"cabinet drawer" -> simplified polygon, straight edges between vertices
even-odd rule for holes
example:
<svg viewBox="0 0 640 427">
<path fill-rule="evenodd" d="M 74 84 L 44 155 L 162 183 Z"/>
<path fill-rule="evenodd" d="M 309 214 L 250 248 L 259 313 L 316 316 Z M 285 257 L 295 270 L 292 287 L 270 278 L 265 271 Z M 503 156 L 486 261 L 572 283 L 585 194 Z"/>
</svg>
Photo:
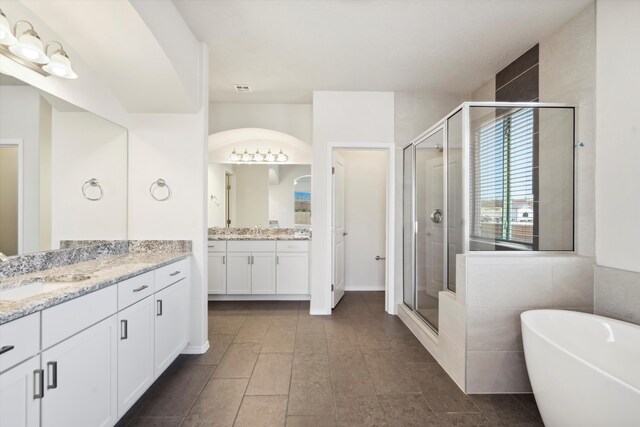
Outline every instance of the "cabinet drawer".
<svg viewBox="0 0 640 427">
<path fill-rule="evenodd" d="M 117 286 L 111 286 L 47 309 L 42 311 L 42 348 L 45 349 L 98 322 L 116 313 L 118 304 L 117 291 Z"/>
<path fill-rule="evenodd" d="M 277 252 L 308 252 L 308 248 L 309 242 L 307 241 L 277 241 Z"/>
<path fill-rule="evenodd" d="M 276 249 L 276 241 L 272 240 L 250 240 L 246 241 L 228 241 L 227 251 L 231 252 L 274 252 Z"/>
<path fill-rule="evenodd" d="M 227 249 L 227 241 L 208 241 L 208 248 L 209 252 L 225 252 Z"/>
<path fill-rule="evenodd" d="M 187 259 L 176 262 L 160 268 L 155 271 L 155 293 L 182 279 L 188 277 L 190 266 L 190 259 Z"/>
<path fill-rule="evenodd" d="M 118 310 L 121 310 L 150 295 L 154 292 L 154 272 L 149 272 L 118 283 Z"/>
<path fill-rule="evenodd" d="M 40 320 L 40 313 L 35 313 L 2 325 L 0 325 L 0 372 L 5 370 L 29 358 L 39 352 Z"/>
</svg>

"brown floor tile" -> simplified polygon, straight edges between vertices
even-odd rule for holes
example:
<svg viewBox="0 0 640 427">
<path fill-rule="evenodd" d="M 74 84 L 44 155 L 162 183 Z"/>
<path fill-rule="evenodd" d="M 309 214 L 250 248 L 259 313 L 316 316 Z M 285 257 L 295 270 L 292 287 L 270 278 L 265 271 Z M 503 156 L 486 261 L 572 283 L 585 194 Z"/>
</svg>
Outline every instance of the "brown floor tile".
<svg viewBox="0 0 640 427">
<path fill-rule="evenodd" d="M 364 357 L 373 381 L 375 389 L 377 394 L 392 394 L 415 393 L 420 393 L 420 389 L 412 380 L 412 378 L 396 351 L 384 350 L 375 350 L 364 352 Z"/>
<path fill-rule="evenodd" d="M 293 416 L 291 415 L 287 417 L 286 423 L 286 427 L 333 427 L 337 426 L 337 424 L 335 416 Z"/>
<path fill-rule="evenodd" d="M 294 356 L 289 399 L 288 410 L 288 415 L 330 415 L 334 413 L 334 398 L 332 388 L 328 354 L 324 353 L 302 354 L 296 353 Z"/>
<path fill-rule="evenodd" d="M 331 378 L 333 386 L 333 390 L 336 395 L 336 399 L 348 399 L 354 396 L 366 396 L 375 394 L 373 383 L 363 355 L 359 348 L 337 352 L 330 353 Z"/>
<path fill-rule="evenodd" d="M 216 379 L 212 378 L 205 387 L 190 411 L 182 426 L 189 427 L 201 426 L 214 427 L 232 426 L 243 398 L 244 393 L 247 386 L 248 380 L 244 379 Z"/>
<path fill-rule="evenodd" d="M 236 335 L 233 342 L 236 343 L 262 343 L 266 335 L 269 328 L 270 322 L 264 319 L 253 317 L 249 317 L 243 324 Z"/>
<path fill-rule="evenodd" d="M 386 415 L 380 403 L 375 395 L 371 396 L 352 397 L 341 399 L 336 399 L 336 405 L 338 424 L 340 426 L 345 426 L 354 427 L 358 426 L 367 427 L 377 427 L 393 425 L 388 423 Z"/>
<path fill-rule="evenodd" d="M 513 396 L 520 404 L 524 406 L 525 410 L 527 410 L 537 421 L 542 422 L 542 419 L 533 394 L 514 394 Z"/>
<path fill-rule="evenodd" d="M 411 334 L 392 334 L 390 338 L 393 349 L 395 350 L 403 362 L 410 362 L 425 363 L 423 362 L 437 363 L 437 362 L 421 343 Z"/>
<path fill-rule="evenodd" d="M 289 391 L 293 354 L 286 354 L 275 353 L 273 354 L 261 354 L 258 358 L 249 383 L 246 393 L 248 395 L 288 395 Z"/>
<path fill-rule="evenodd" d="M 287 396 L 245 396 L 243 400 L 234 425 L 237 427 L 285 427 L 287 401 Z"/>
<path fill-rule="evenodd" d="M 185 363 L 199 365 L 217 365 L 224 355 L 224 354 L 233 340 L 234 335 L 227 335 L 213 334 L 209 336 L 210 349 L 206 353 L 199 355 L 190 355 Z"/>
<path fill-rule="evenodd" d="M 295 341 L 295 329 L 291 330 L 273 329 L 273 324 L 264 340 L 261 353 L 293 353 Z"/>
<path fill-rule="evenodd" d="M 470 398 L 492 425 L 501 426 L 511 426 L 520 425 L 524 423 L 533 423 L 537 422 L 533 415 L 528 412 L 512 395 L 504 394 L 494 395 L 472 395 Z"/>
<path fill-rule="evenodd" d="M 478 408 L 474 405 L 469 396 L 465 395 L 439 364 L 435 363 L 404 363 L 407 371 L 424 396 L 431 409 L 435 412 L 479 412 Z"/>
<path fill-rule="evenodd" d="M 295 341 L 295 345 L 294 349 L 295 353 L 306 353 L 310 354 L 323 353 L 328 353 L 328 345 L 326 336 L 323 332 L 322 334 L 309 334 L 301 336 L 297 336 Z"/>
<path fill-rule="evenodd" d="M 132 420 L 126 427 L 177 427 L 181 425 L 183 418 L 179 417 L 139 417 Z"/>
<path fill-rule="evenodd" d="M 175 371 L 168 371 L 167 375 L 163 375 L 149 391 L 149 395 L 138 412 L 136 413 L 136 417 L 184 417 L 187 413 L 195 401 L 207 382 L 213 371 L 213 366 L 205 365 L 201 366 L 181 364 Z"/>
<path fill-rule="evenodd" d="M 473 413 L 460 413 L 434 412 L 432 417 L 425 421 L 421 426 L 428 427 L 465 427 L 490 426 L 490 425 L 486 418 L 479 412 Z"/>
<path fill-rule="evenodd" d="M 434 415 L 423 396 L 419 393 L 413 394 L 387 395 L 377 396 L 388 418 L 394 425 L 408 427 L 419 427 L 424 426 L 426 421 L 434 419 Z"/>
<path fill-rule="evenodd" d="M 248 378 L 250 377 L 261 348 L 261 344 L 255 343 L 242 343 L 238 344 L 234 343 L 229 346 L 227 351 L 217 367 L 213 375 L 214 378 Z"/>
<path fill-rule="evenodd" d="M 217 334 L 234 335 L 238 332 L 245 321 L 247 316 L 229 315 L 210 315 L 208 319 L 209 334 Z"/>
</svg>

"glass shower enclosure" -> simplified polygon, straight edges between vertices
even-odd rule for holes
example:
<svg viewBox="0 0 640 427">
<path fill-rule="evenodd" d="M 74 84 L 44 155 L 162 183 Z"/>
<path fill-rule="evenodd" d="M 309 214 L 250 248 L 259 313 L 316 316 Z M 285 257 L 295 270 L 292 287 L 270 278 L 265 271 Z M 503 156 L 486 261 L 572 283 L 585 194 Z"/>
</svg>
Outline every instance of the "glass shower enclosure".
<svg viewBox="0 0 640 427">
<path fill-rule="evenodd" d="M 563 104 L 525 103 L 468 102 L 461 105 L 405 147 L 403 153 L 403 302 L 437 332 L 439 312 L 439 293 L 443 291 L 456 292 L 456 255 L 479 251 L 572 251 L 574 238 L 574 183 L 575 107 Z"/>
</svg>

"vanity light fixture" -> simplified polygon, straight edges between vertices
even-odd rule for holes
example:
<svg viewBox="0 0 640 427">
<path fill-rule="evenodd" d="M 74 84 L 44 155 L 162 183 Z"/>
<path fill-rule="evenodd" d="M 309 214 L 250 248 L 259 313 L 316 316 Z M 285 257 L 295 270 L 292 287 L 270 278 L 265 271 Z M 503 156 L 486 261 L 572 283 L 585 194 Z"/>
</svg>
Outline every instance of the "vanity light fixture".
<svg viewBox="0 0 640 427">
<path fill-rule="evenodd" d="M 62 45 L 56 41 L 51 41 L 46 45 L 45 53 L 51 45 L 57 45 L 58 47 L 50 57 L 50 62 L 43 67 L 43 70 L 50 74 L 63 78 L 70 79 L 75 79 L 79 76 L 72 69 L 68 54 L 65 51 Z"/>
<path fill-rule="evenodd" d="M 17 41 L 11 30 L 10 24 L 4 12 L 0 8 L 0 44 L 7 46 L 16 45 Z"/>
<path fill-rule="evenodd" d="M 289 157 L 288 155 L 284 154 L 282 148 L 278 154 L 273 154 L 269 148 L 268 152 L 266 154 L 262 154 L 259 149 L 253 154 L 249 153 L 246 148 L 243 153 L 239 154 L 234 148 L 229 157 L 229 161 L 236 163 L 249 163 L 253 162 L 258 163 L 272 163 L 276 162 L 281 163 L 288 161 Z"/>
<path fill-rule="evenodd" d="M 75 79 L 79 76 L 73 71 L 69 57 L 61 43 L 56 41 L 52 41 L 44 45 L 42 41 L 31 22 L 24 20 L 20 20 L 15 23 L 12 30 L 9 21 L 3 11 L 0 9 L 0 53 L 18 63 L 44 76 L 53 75 L 57 77 L 68 79 Z M 53 45 L 52 53 L 48 52 Z"/>
<path fill-rule="evenodd" d="M 22 20 L 14 23 L 14 34 L 17 35 L 17 43 L 9 47 L 10 51 L 15 55 L 24 60 L 26 60 L 36 64 L 46 64 L 50 61 L 44 51 L 44 48 L 41 39 L 30 22 Z M 19 35 L 17 31 L 18 25 L 23 23 L 30 27 Z"/>
</svg>

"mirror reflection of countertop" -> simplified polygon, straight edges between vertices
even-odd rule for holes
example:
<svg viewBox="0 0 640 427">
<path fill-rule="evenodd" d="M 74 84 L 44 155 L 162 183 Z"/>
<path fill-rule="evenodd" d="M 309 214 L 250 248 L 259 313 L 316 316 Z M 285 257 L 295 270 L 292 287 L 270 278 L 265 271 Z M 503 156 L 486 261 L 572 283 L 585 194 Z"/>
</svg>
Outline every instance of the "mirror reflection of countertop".
<svg viewBox="0 0 640 427">
<path fill-rule="evenodd" d="M 240 240 L 287 240 L 291 241 L 295 240 L 300 241 L 311 241 L 311 235 L 247 235 L 209 235 L 208 238 L 209 241 L 217 241 Z"/>
<path fill-rule="evenodd" d="M 239 227 L 233 228 L 213 227 L 209 229 L 208 238 L 209 241 L 259 240 L 267 240 L 310 241 L 312 236 L 311 230 L 306 228 L 259 228 Z"/>
</svg>

